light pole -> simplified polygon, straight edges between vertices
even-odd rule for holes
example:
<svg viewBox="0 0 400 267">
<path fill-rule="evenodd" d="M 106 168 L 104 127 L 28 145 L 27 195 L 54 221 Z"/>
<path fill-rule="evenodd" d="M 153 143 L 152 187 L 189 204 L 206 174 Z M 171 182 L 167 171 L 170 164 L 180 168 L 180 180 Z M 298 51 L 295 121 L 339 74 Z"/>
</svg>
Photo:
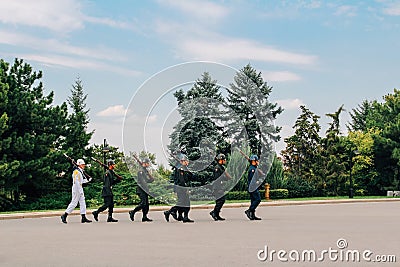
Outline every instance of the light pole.
<svg viewBox="0 0 400 267">
<path fill-rule="evenodd" d="M 353 150 L 355 151 L 351 151 L 350 156 L 350 174 L 349 178 L 350 182 L 349 194 L 349 198 L 353 198 L 354 197 L 353 182 L 352 174 L 353 160 L 353 156 L 356 155 L 360 154 L 361 153 L 357 150 Z"/>
</svg>

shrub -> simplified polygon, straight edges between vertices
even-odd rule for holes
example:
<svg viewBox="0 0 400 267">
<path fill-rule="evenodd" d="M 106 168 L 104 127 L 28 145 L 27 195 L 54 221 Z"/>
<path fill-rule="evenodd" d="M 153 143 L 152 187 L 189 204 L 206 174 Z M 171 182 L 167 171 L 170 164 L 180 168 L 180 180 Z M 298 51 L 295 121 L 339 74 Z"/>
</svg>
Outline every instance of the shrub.
<svg viewBox="0 0 400 267">
<path fill-rule="evenodd" d="M 287 189 L 274 189 L 269 191 L 270 199 L 284 199 L 289 197 L 289 190 Z"/>
</svg>

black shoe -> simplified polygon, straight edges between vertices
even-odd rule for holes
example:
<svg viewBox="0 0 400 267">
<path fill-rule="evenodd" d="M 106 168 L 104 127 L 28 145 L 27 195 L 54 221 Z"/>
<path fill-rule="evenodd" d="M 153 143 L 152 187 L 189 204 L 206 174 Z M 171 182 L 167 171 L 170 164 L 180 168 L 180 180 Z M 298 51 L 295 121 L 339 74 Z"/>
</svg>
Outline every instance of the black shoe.
<svg viewBox="0 0 400 267">
<path fill-rule="evenodd" d="M 253 215 L 252 217 L 252 212 L 250 210 L 246 210 L 245 213 L 249 220 L 254 220 Z"/>
<path fill-rule="evenodd" d="M 184 217 L 182 221 L 184 223 L 192 223 L 195 221 L 193 220 L 192 220 L 187 217 L 186 218 Z"/>
<path fill-rule="evenodd" d="M 67 213 L 63 213 L 65 214 L 61 215 L 61 219 L 64 224 L 67 224 L 67 221 L 66 221 L 68 214 Z"/>
<path fill-rule="evenodd" d="M 153 220 L 147 217 L 143 217 L 142 220 L 142 222 L 152 222 Z"/>
<path fill-rule="evenodd" d="M 226 219 L 224 218 L 219 216 L 221 215 L 217 215 L 217 219 L 221 221 L 224 221 Z"/>
<path fill-rule="evenodd" d="M 214 210 L 213 210 L 209 213 L 214 220 L 217 221 L 218 219 L 217 215 L 216 215 Z"/>
<path fill-rule="evenodd" d="M 172 211 L 171 213 L 170 211 L 170 215 L 176 220 L 178 220 L 178 217 L 176 211 Z"/>
<path fill-rule="evenodd" d="M 164 211 L 164 215 L 167 222 L 169 222 L 169 220 L 170 212 L 168 211 Z"/>
<path fill-rule="evenodd" d="M 135 213 L 132 209 L 130 212 L 129 210 L 129 216 L 131 221 L 134 221 L 134 217 Z"/>
<path fill-rule="evenodd" d="M 108 217 L 107 222 L 118 222 L 118 220 L 111 217 Z"/>
<path fill-rule="evenodd" d="M 99 213 L 97 211 L 93 211 L 92 214 L 94 218 L 95 221 L 98 221 L 98 217 Z"/>
<path fill-rule="evenodd" d="M 256 218 L 255 212 L 256 211 L 252 212 L 253 221 L 254 220 L 263 220 L 261 218 L 257 217 Z"/>
<path fill-rule="evenodd" d="M 86 214 L 81 214 L 82 219 L 81 217 L 81 223 L 91 223 L 92 221 L 87 219 L 85 215 Z"/>
</svg>

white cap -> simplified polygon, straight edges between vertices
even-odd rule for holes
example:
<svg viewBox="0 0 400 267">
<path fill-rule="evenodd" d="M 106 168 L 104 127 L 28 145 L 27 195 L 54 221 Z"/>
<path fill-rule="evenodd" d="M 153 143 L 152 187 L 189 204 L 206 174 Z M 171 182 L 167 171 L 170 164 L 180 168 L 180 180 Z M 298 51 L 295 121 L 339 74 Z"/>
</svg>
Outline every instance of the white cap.
<svg viewBox="0 0 400 267">
<path fill-rule="evenodd" d="M 83 159 L 78 159 L 77 161 L 77 165 L 85 165 L 85 163 Z"/>
</svg>

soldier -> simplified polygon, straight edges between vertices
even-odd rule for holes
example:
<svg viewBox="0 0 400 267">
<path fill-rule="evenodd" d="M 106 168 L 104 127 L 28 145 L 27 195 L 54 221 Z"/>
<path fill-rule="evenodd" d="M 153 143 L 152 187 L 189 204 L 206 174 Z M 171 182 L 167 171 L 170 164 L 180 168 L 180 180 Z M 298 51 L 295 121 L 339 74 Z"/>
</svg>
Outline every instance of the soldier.
<svg viewBox="0 0 400 267">
<path fill-rule="evenodd" d="M 186 155 L 182 155 L 180 161 L 181 166 L 175 168 L 173 175 L 174 179 L 175 186 L 175 190 L 177 194 L 177 204 L 167 211 L 164 211 L 164 215 L 167 222 L 169 222 L 169 216 L 172 215 L 178 221 L 177 212 L 182 210 L 183 214 L 182 222 L 184 223 L 191 222 L 195 222 L 188 217 L 190 209 L 190 200 L 188 191 L 187 187 L 192 177 L 192 173 L 188 169 L 187 167 L 189 163 L 188 157 Z"/>
<path fill-rule="evenodd" d="M 108 217 L 107 222 L 118 222 L 118 220 L 117 220 L 112 217 L 114 205 L 113 197 L 112 186 L 117 183 L 120 182 L 120 179 L 117 179 L 115 174 L 114 172 L 115 166 L 115 162 L 112 160 L 108 160 L 107 163 L 108 169 L 105 174 L 104 176 L 102 192 L 102 196 L 104 200 L 104 204 L 95 211 L 92 212 L 93 216 L 96 221 L 98 221 L 98 217 L 99 213 L 107 209 L 108 207 Z"/>
<path fill-rule="evenodd" d="M 142 165 L 137 175 L 137 187 L 136 191 L 140 199 L 140 201 L 139 205 L 129 212 L 129 216 L 132 221 L 134 221 L 134 216 L 136 212 L 142 210 L 143 215 L 142 220 L 142 222 L 150 222 L 153 220 L 147 217 L 147 216 L 149 209 L 148 191 L 149 191 L 148 187 L 148 183 L 150 183 L 154 181 L 154 180 L 149 173 L 147 169 L 150 165 L 150 160 L 149 158 L 145 158 L 141 163 Z"/>
<path fill-rule="evenodd" d="M 259 166 L 259 160 L 257 155 L 253 155 L 249 158 L 250 164 L 250 166 L 248 172 L 248 183 L 251 203 L 249 209 L 245 211 L 246 216 L 251 220 L 261 220 L 261 218 L 257 217 L 256 217 L 255 213 L 256 209 L 261 201 L 261 197 L 258 189 L 257 187 L 254 191 L 250 192 L 250 186 L 251 188 L 254 183 L 257 183 L 258 172 L 262 172 L 256 168 Z"/>
<path fill-rule="evenodd" d="M 214 208 L 210 213 L 211 217 L 216 221 L 220 220 L 222 221 L 226 219 L 220 216 L 220 212 L 222 207 L 225 202 L 225 192 L 224 187 L 223 185 L 226 180 L 231 179 L 230 175 L 226 172 L 224 166 L 226 163 L 226 158 L 224 154 L 219 154 L 216 158 L 217 163 L 213 171 L 214 181 L 212 188 L 214 196 L 218 199 L 216 199 L 216 204 Z"/>
<path fill-rule="evenodd" d="M 93 221 L 86 219 L 86 206 L 84 193 L 82 185 L 91 181 L 91 179 L 88 180 L 84 175 L 83 171 L 85 167 L 85 163 L 83 159 L 78 159 L 76 164 L 78 167 L 73 170 L 72 179 L 73 179 L 72 192 L 72 199 L 65 212 L 61 217 L 62 222 L 66 224 L 67 222 L 67 217 L 75 208 L 79 202 L 81 218 L 81 223 L 90 223 Z"/>
</svg>

